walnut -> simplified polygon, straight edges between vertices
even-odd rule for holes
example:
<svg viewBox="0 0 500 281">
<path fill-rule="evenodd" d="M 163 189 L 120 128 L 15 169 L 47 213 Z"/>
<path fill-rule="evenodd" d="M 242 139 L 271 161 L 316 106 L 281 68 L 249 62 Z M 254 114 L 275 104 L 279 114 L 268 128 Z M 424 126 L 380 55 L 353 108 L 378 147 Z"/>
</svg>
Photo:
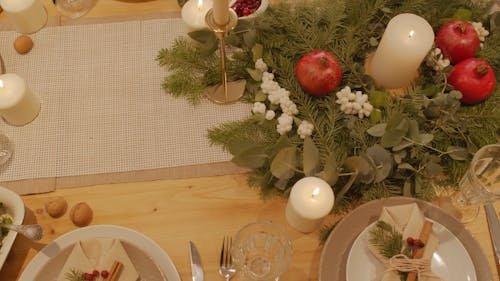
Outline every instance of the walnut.
<svg viewBox="0 0 500 281">
<path fill-rule="evenodd" d="M 68 205 L 66 200 L 62 197 L 58 196 L 50 199 L 45 203 L 45 209 L 46 211 L 51 217 L 56 218 L 60 217 L 66 213 Z"/>
<path fill-rule="evenodd" d="M 93 216 L 93 212 L 92 210 L 87 203 L 83 202 L 79 202 L 81 203 L 78 203 L 71 209 L 70 214 L 70 218 L 74 225 L 81 227 L 83 227 L 89 225 L 92 220 Z"/>
</svg>

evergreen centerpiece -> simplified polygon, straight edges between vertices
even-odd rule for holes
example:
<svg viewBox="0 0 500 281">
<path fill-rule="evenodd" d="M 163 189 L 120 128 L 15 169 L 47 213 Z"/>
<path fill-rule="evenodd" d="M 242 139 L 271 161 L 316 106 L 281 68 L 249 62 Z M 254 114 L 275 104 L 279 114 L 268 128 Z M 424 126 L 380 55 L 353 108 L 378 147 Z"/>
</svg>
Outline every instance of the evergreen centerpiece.
<svg viewBox="0 0 500 281">
<path fill-rule="evenodd" d="M 429 199 L 436 193 L 431 184 L 455 184 L 465 171 L 472 154 L 483 145 L 499 142 L 500 106 L 500 91 L 498 85 L 484 102 L 472 106 L 461 105 L 462 94 L 448 85 L 448 74 L 454 67 L 439 49 L 433 49 L 419 69 L 419 75 L 403 92 L 402 96 L 394 96 L 376 85 L 365 73 L 364 65 L 367 55 L 374 52 L 389 20 L 400 13 L 413 13 L 428 21 L 436 33 L 442 25 L 454 19 L 470 22 L 477 26 L 478 34 L 487 29 L 489 34 L 482 36 L 482 45 L 474 55 L 490 64 L 497 81 L 500 73 L 500 31 L 495 24 L 498 13 L 485 17 L 489 6 L 465 1 L 417 0 L 408 1 L 389 0 L 321 0 L 296 3 L 283 2 L 269 7 L 266 13 L 251 21 L 241 21 L 226 41 L 234 47 L 232 57 L 226 64 L 229 80 L 247 79 L 247 87 L 243 102 L 254 103 L 251 116 L 244 120 L 226 123 L 209 131 L 209 140 L 230 152 L 235 163 L 253 169 L 249 179 L 251 185 L 260 187 L 263 195 L 276 194 L 287 194 L 295 182 L 306 176 L 318 176 L 328 182 L 334 190 L 337 212 L 357 202 L 398 195 Z M 160 65 L 168 67 L 171 72 L 162 85 L 168 94 L 188 99 L 195 105 L 203 96 L 206 88 L 220 83 L 220 65 L 216 50 L 216 39 L 211 32 L 197 31 L 189 35 L 203 44 L 194 44 L 186 38 L 178 38 L 172 48 L 161 50 L 157 58 Z M 329 94 L 317 97 L 304 92 L 296 77 L 296 66 L 301 57 L 314 50 L 320 50 L 333 54 L 342 70 L 342 79 L 339 86 Z"/>
</svg>

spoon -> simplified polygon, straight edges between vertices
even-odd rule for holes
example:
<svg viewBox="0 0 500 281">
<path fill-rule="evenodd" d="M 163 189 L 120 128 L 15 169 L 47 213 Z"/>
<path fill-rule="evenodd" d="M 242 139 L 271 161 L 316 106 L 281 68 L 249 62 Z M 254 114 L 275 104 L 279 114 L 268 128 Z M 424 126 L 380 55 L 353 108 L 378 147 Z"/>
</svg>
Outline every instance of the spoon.
<svg viewBox="0 0 500 281">
<path fill-rule="evenodd" d="M 40 240 L 43 236 L 43 229 L 39 224 L 24 225 L 4 224 L 0 223 L 0 227 L 3 227 L 13 231 L 15 231 L 19 233 L 32 240 Z"/>
</svg>

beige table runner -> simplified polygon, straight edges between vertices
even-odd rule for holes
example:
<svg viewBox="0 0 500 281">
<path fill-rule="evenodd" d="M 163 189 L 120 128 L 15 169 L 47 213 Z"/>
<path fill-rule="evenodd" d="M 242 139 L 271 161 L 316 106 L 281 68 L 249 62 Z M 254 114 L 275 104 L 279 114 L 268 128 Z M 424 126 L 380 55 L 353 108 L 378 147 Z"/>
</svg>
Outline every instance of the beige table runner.
<svg viewBox="0 0 500 281">
<path fill-rule="evenodd" d="M 231 156 L 219 147 L 211 146 L 206 136 L 208 129 L 227 121 L 242 119 L 250 114 L 250 106 L 241 103 L 221 106 L 206 101 L 195 107 L 180 99 L 174 99 L 161 89 L 161 83 L 167 71 L 159 66 L 155 59 L 160 49 L 171 46 L 175 38 L 186 34 L 185 26 L 179 18 L 169 18 L 109 23 L 47 27 L 31 36 L 35 44 L 31 52 L 25 55 L 17 54 L 11 44 L 19 34 L 13 31 L 0 31 L 0 50 L 8 72 L 17 73 L 26 79 L 27 83 L 42 101 L 42 108 L 39 116 L 31 123 L 23 127 L 13 127 L 0 120 L 0 131 L 6 134 L 15 145 L 15 154 L 10 163 L 0 173 L 0 184 L 24 194 L 50 191 L 55 188 L 105 183 L 216 175 L 245 171 L 229 162 Z"/>
</svg>

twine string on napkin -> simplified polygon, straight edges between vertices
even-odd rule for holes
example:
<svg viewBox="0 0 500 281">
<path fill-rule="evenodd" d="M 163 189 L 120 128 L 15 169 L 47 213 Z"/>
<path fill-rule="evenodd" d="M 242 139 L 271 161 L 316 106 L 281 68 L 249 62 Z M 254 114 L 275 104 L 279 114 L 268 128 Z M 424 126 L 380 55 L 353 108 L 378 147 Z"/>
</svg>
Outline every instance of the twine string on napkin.
<svg viewBox="0 0 500 281">
<path fill-rule="evenodd" d="M 439 278 L 439 276 L 435 275 L 432 271 L 430 267 L 430 259 L 418 258 L 420 259 L 413 259 L 403 254 L 399 254 L 390 258 L 387 265 L 387 271 L 413 272 L 416 272 L 419 280 L 423 277 L 435 278 Z"/>
</svg>

